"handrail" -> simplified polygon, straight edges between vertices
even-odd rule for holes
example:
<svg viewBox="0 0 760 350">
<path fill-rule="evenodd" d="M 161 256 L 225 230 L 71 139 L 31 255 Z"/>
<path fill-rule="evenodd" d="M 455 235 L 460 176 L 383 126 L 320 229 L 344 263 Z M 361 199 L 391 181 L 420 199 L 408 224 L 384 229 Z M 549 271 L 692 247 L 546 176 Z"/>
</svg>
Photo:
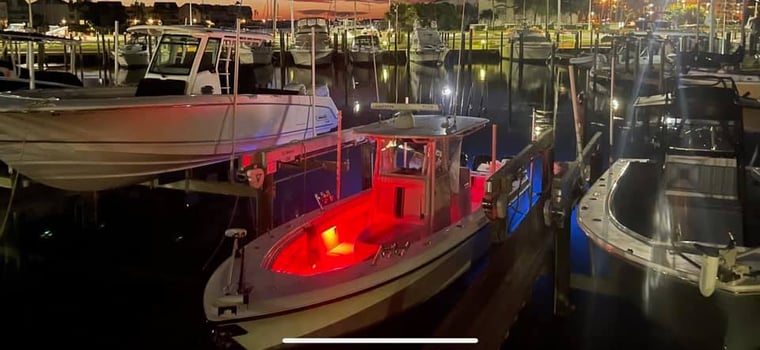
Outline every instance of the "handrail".
<svg viewBox="0 0 760 350">
<path fill-rule="evenodd" d="M 513 181 L 519 178 L 518 174 L 520 170 L 528 166 L 535 157 L 554 148 L 554 133 L 553 129 L 547 129 L 533 142 L 525 147 L 513 158 L 509 160 L 506 164 L 496 171 L 486 180 L 484 197 L 481 204 L 487 216 L 492 220 L 506 219 L 506 205 L 507 197 L 511 193 Z"/>
</svg>

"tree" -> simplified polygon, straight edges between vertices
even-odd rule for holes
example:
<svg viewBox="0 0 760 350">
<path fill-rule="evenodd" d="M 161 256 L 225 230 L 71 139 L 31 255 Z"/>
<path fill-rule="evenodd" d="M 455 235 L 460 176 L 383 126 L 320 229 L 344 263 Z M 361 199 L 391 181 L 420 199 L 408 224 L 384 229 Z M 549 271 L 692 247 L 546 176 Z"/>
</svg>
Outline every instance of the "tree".
<svg viewBox="0 0 760 350">
<path fill-rule="evenodd" d="M 398 21 L 399 31 L 407 31 L 412 29 L 416 20 L 419 18 L 416 9 L 414 5 L 399 3 L 395 3 L 389 8 L 389 12 L 385 13 L 385 19 L 389 21 L 393 27 L 396 23 L 396 14 L 398 17 Z"/>
<path fill-rule="evenodd" d="M 673 23 L 681 25 L 686 24 L 693 24 L 697 23 L 697 18 L 698 10 L 696 5 L 689 5 L 685 6 L 679 5 L 672 5 L 666 13 L 665 19 L 672 21 Z M 704 21 L 707 15 L 705 11 L 701 10 L 699 13 L 699 17 L 700 21 Z"/>
</svg>

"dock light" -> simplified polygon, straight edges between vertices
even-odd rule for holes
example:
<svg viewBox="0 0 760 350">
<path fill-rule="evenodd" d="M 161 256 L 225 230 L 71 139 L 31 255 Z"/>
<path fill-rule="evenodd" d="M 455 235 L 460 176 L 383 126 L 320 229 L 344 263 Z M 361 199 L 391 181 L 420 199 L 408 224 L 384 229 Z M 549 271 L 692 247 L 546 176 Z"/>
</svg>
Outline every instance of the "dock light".
<svg viewBox="0 0 760 350">
<path fill-rule="evenodd" d="M 353 109 L 354 113 L 358 113 L 360 110 L 361 109 L 359 101 L 355 101 L 354 104 Z"/>
<path fill-rule="evenodd" d="M 154 20 L 151 18 L 150 17 L 147 21 L 147 24 L 151 25 L 154 24 Z"/>
<path fill-rule="evenodd" d="M 480 68 L 479 73 L 479 80 L 481 81 L 485 81 L 486 79 L 486 72 L 485 68 Z"/>
<path fill-rule="evenodd" d="M 387 69 L 388 68 L 383 68 L 382 71 L 382 80 L 383 82 L 387 82 L 389 77 L 389 73 Z"/>
<path fill-rule="evenodd" d="M 619 101 L 616 99 L 612 99 L 611 104 L 611 108 L 614 110 L 612 111 L 617 111 L 619 107 Z"/>
<path fill-rule="evenodd" d="M 444 96 L 448 96 L 451 95 L 452 91 L 451 90 L 448 86 L 445 86 L 442 91 L 442 93 Z"/>
</svg>

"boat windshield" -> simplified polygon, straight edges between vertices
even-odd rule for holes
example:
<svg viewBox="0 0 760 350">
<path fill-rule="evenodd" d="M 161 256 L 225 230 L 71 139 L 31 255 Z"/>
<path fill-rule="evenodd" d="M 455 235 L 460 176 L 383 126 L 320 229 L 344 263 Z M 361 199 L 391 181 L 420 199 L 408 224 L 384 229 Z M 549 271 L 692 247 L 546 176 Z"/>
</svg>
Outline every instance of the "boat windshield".
<svg viewBox="0 0 760 350">
<path fill-rule="evenodd" d="M 442 44 L 440 37 L 437 31 L 429 30 L 418 30 L 417 35 L 419 42 L 420 46 L 429 45 L 438 45 Z"/>
<path fill-rule="evenodd" d="M 375 36 L 359 36 L 354 39 L 354 44 L 358 46 L 365 46 L 369 47 L 373 46 L 377 46 L 379 45 L 379 41 L 377 37 Z"/>
<path fill-rule="evenodd" d="M 149 72 L 152 73 L 172 75 L 189 75 L 200 43 L 200 39 L 185 35 L 164 35 L 161 39 L 157 52 L 154 56 Z"/>
</svg>

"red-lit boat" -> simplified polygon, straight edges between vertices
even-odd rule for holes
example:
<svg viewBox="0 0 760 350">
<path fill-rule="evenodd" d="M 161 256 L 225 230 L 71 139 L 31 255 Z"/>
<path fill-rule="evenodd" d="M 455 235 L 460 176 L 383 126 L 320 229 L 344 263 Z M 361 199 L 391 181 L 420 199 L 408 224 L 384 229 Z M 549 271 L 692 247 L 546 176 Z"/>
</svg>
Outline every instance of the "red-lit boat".
<svg viewBox="0 0 760 350">
<path fill-rule="evenodd" d="M 363 328 L 403 311 L 430 298 L 466 271 L 488 248 L 489 236 L 485 226 L 488 222 L 480 205 L 489 172 L 471 171 L 460 164 L 462 138 L 486 126 L 488 120 L 474 117 L 414 116 L 410 114 L 387 121 L 356 128 L 354 132 L 368 136 L 376 145 L 372 185 L 370 189 L 323 207 L 255 239 L 218 267 L 207 284 L 204 295 L 204 308 L 207 319 L 226 335 L 225 339 L 250 349 L 266 348 L 280 345 L 284 337 L 314 336 L 319 337 L 335 336 Z M 513 187 L 513 200 L 528 189 L 528 182 L 521 179 Z M 233 237 L 241 232 L 228 231 L 228 235 Z"/>
</svg>

